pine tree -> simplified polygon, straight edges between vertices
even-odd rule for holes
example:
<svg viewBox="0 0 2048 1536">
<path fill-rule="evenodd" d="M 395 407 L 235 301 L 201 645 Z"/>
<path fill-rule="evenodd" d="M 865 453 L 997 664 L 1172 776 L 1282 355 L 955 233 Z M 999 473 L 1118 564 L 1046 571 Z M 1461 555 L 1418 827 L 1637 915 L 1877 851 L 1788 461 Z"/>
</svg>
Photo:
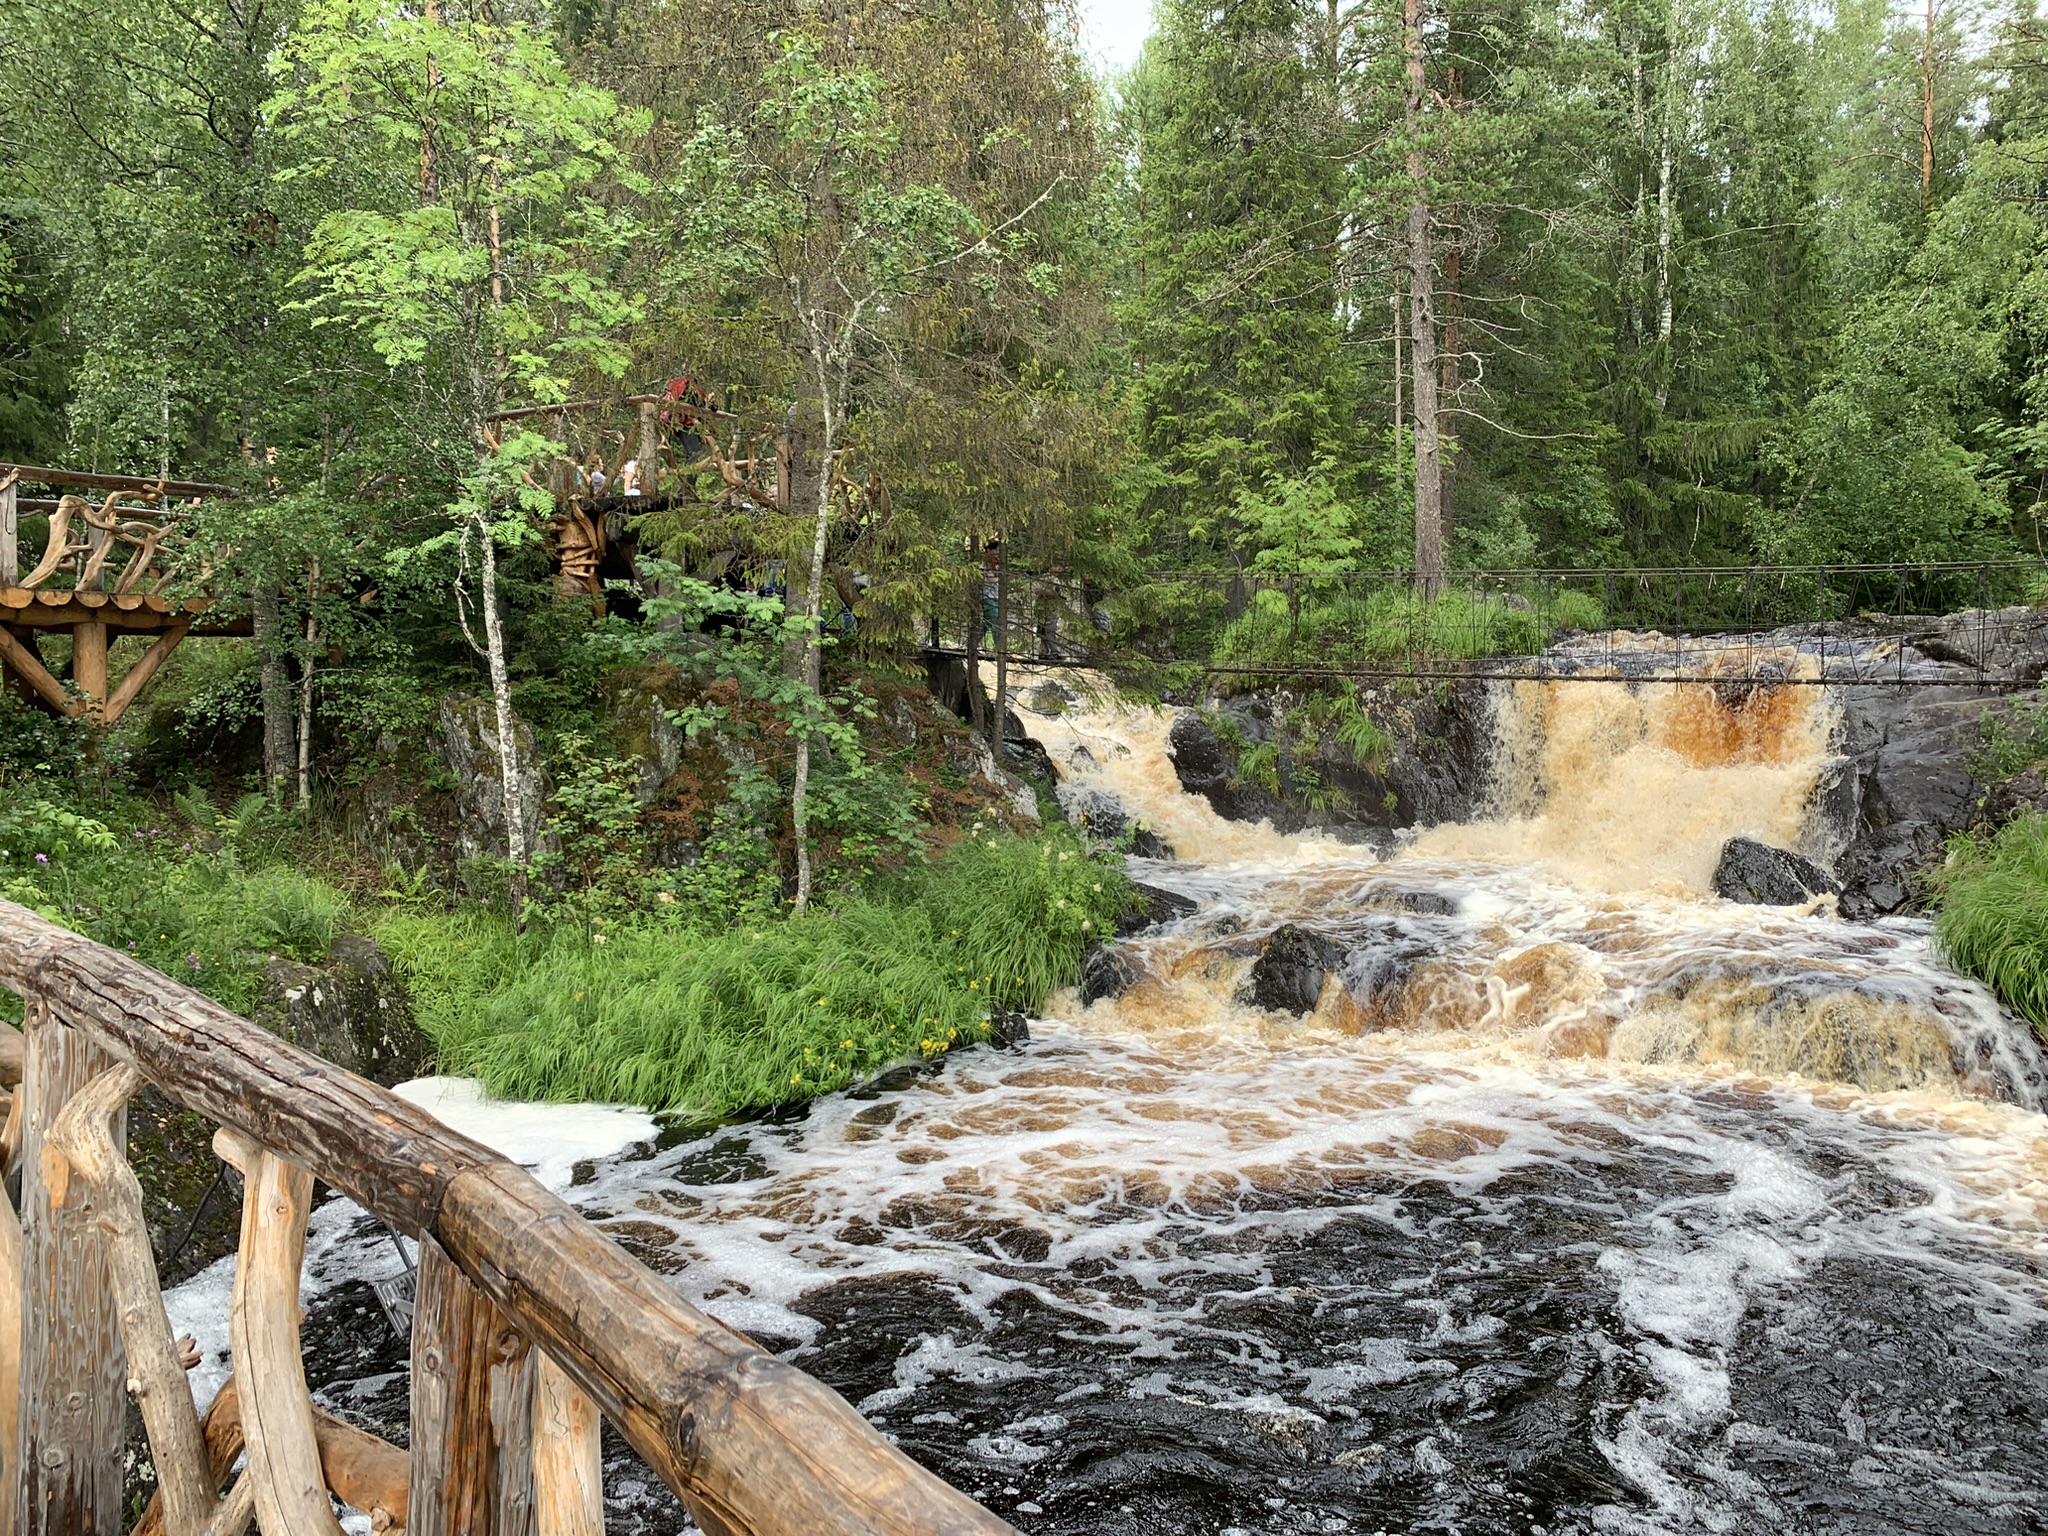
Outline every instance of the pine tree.
<svg viewBox="0 0 2048 1536">
<path fill-rule="evenodd" d="M 1233 510 L 1240 493 L 1305 476 L 1321 455 L 1354 465 L 1359 391 L 1337 293 L 1338 243 L 1342 230 L 1342 166 L 1333 153 L 1316 12 L 1294 0 L 1226 0 L 1220 7 L 1170 0 L 1141 68 L 1134 105 L 1142 115 L 1142 158 L 1138 171 L 1140 288 L 1128 316 L 1135 357 L 1136 440 L 1155 470 L 1147 509 L 1194 543 L 1237 557 Z"/>
</svg>

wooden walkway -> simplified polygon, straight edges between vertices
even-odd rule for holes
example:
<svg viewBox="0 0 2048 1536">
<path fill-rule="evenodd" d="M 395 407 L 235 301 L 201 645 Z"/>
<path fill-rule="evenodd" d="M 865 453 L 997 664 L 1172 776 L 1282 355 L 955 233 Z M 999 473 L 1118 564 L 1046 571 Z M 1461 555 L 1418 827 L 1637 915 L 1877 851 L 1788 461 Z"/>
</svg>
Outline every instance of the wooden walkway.
<svg viewBox="0 0 2048 1536">
<path fill-rule="evenodd" d="M 608 1419 L 713 1536 L 849 1536 L 864 1533 L 994 1536 L 1010 1527 L 902 1455 L 832 1391 L 687 1303 L 516 1165 L 391 1094 L 288 1044 L 130 958 L 0 901 L 0 983 L 26 999 L 26 1024 L 8 1107 L 0 1159 L 21 1171 L 21 1215 L 0 1198 L 0 1464 L 15 1498 L 0 1500 L 0 1536 L 122 1536 L 122 1428 L 131 1399 L 145 1422 L 159 1487 L 136 1536 L 242 1536 L 253 1518 L 265 1536 L 340 1536 L 330 1493 L 371 1517 L 373 1530 L 432 1536 L 596 1536 L 603 1528 L 598 1429 Z M 331 1418 L 310 1402 L 300 1353 L 299 1272 L 316 1178 L 420 1245 L 413 1332 L 409 1453 Z M 184 1376 L 195 1360 L 165 1317 L 134 1174 L 122 1153 L 125 1105 L 145 1081 L 221 1126 L 215 1148 L 244 1175 L 244 1211 L 230 1325 L 234 1377 L 201 1418 Z"/>
</svg>

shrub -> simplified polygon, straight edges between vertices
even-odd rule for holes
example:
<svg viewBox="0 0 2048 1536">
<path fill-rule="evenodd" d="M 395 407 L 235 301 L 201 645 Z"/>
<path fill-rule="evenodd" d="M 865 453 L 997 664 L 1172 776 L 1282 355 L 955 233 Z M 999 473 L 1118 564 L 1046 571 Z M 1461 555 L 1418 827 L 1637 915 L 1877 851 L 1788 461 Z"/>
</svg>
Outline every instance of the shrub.
<svg viewBox="0 0 2048 1536">
<path fill-rule="evenodd" d="M 329 885 L 293 870 L 276 870 L 249 877 L 230 886 L 222 912 L 243 942 L 311 964 L 326 957 L 338 933 L 347 906 L 344 898 Z"/>
<path fill-rule="evenodd" d="M 1961 838 L 1952 845 L 1949 863 L 1936 878 L 1940 904 L 1935 930 L 1936 944 L 1958 970 L 1982 980 L 2041 1031 L 2048 1032 L 2048 816 L 2028 814 L 2016 818 L 1991 837 Z"/>
</svg>

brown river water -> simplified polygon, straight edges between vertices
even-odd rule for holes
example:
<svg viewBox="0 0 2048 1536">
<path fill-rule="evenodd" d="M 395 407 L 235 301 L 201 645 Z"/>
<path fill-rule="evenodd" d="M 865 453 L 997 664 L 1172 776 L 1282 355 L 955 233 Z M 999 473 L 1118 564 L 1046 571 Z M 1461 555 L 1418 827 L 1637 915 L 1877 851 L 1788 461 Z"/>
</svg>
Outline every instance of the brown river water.
<svg viewBox="0 0 2048 1536">
<path fill-rule="evenodd" d="M 1025 720 L 1074 788 L 1113 795 L 1175 850 L 1133 872 L 1198 900 L 1196 912 L 1125 942 L 1140 979 L 1117 1001 L 1056 1000 L 1022 1051 L 973 1050 L 789 1115 L 677 1139 L 583 1168 L 575 1198 L 694 1300 L 837 1387 L 902 1447 L 1028 1531 L 1129 1533 L 2026 1532 L 2048 1530 L 2048 1137 L 2042 1054 L 2026 1027 L 1938 960 L 1922 920 L 1844 923 L 1831 910 L 1734 906 L 1707 893 L 1720 843 L 1739 832 L 1794 847 L 1836 724 L 1826 689 L 1790 686 L 1726 699 L 1702 684 L 1510 683 L 1493 694 L 1493 814 L 1385 850 L 1224 821 L 1179 788 L 1165 744 L 1172 715 L 1100 700 Z M 1306 1019 L 1267 1014 L 1237 1000 L 1263 937 L 1289 921 L 1341 941 L 1347 957 Z M 681 1516 L 618 1462 L 614 1530 L 678 1529 Z M 375 1397 L 339 1372 L 330 1398 Z"/>
</svg>

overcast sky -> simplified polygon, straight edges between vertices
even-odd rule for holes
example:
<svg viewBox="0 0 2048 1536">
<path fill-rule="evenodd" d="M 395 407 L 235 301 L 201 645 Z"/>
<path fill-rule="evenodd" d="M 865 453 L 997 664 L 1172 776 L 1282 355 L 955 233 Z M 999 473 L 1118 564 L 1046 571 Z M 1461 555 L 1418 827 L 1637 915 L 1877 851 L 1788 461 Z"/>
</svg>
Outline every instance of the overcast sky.
<svg viewBox="0 0 2048 1536">
<path fill-rule="evenodd" d="M 1135 63 L 1151 24 L 1151 0 L 1079 0 L 1084 47 L 1092 62 L 1104 72 L 1122 71 Z"/>
</svg>

